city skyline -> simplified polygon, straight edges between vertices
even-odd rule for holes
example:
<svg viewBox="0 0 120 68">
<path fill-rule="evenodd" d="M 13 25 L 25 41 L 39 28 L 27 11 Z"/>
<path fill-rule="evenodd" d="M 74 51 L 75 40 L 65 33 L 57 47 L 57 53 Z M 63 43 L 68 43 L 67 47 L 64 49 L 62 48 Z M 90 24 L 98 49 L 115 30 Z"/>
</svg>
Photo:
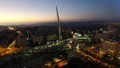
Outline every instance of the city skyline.
<svg viewBox="0 0 120 68">
<path fill-rule="evenodd" d="M 52 1 L 48 0 L 1 0 L 0 3 L 0 25 L 13 24 L 29 24 L 37 22 L 52 22 L 57 20 L 56 18 L 56 14 L 55 7 L 58 6 L 60 16 L 60 20 L 63 21 L 81 21 L 98 20 L 119 20 L 120 18 L 120 10 L 119 6 L 120 1 L 116 0 L 99 0 L 101 1 L 95 0 L 90 1 L 88 0 L 50 0 Z"/>
</svg>

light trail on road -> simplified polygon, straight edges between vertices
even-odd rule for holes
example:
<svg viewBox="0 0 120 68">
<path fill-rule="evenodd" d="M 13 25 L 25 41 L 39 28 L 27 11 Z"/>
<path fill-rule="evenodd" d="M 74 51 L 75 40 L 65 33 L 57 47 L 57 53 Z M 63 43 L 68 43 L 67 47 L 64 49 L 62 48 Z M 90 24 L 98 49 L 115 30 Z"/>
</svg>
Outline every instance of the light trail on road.
<svg viewBox="0 0 120 68">
<path fill-rule="evenodd" d="M 90 61 L 92 61 L 102 65 L 103 66 L 110 68 L 115 68 L 115 66 L 113 65 L 111 65 L 107 63 L 93 57 L 87 54 L 82 51 L 78 50 L 80 51 L 76 50 L 74 51 L 78 53 L 83 56 L 85 57 L 83 58 L 86 58 Z"/>
</svg>

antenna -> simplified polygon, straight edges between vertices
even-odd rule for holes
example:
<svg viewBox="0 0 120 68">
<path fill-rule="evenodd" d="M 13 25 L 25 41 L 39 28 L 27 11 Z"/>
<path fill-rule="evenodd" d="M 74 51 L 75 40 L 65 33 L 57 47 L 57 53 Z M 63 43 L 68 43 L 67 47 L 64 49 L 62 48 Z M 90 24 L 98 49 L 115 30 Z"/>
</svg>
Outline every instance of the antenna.
<svg viewBox="0 0 120 68">
<path fill-rule="evenodd" d="M 59 37 L 59 42 L 61 39 L 61 26 L 60 22 L 58 9 L 56 5 L 56 11 L 57 15 L 58 25 Z"/>
</svg>

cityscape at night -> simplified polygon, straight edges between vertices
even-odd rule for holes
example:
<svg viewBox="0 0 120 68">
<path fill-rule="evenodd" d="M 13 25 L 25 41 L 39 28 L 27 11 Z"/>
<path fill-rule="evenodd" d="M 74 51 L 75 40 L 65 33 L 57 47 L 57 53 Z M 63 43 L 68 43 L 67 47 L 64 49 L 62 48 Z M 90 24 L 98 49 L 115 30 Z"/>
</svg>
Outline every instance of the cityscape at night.
<svg viewBox="0 0 120 68">
<path fill-rule="evenodd" d="M 0 0 L 0 54 L 0 68 L 120 68 L 120 10 L 119 5 L 120 7 L 120 1 L 118 0 L 90 0 L 92 1 L 86 0 Z"/>
</svg>

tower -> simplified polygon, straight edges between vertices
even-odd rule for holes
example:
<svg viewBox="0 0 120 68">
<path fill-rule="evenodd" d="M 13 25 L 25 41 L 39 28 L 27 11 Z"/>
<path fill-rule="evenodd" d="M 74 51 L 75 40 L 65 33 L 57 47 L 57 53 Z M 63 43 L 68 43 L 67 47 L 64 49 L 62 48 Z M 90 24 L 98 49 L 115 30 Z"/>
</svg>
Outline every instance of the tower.
<svg viewBox="0 0 120 68">
<path fill-rule="evenodd" d="M 62 37 L 61 34 L 61 26 L 60 22 L 58 9 L 56 5 L 56 10 L 57 16 L 58 26 L 59 38 L 58 36 L 59 40 L 60 41 Z"/>
</svg>

